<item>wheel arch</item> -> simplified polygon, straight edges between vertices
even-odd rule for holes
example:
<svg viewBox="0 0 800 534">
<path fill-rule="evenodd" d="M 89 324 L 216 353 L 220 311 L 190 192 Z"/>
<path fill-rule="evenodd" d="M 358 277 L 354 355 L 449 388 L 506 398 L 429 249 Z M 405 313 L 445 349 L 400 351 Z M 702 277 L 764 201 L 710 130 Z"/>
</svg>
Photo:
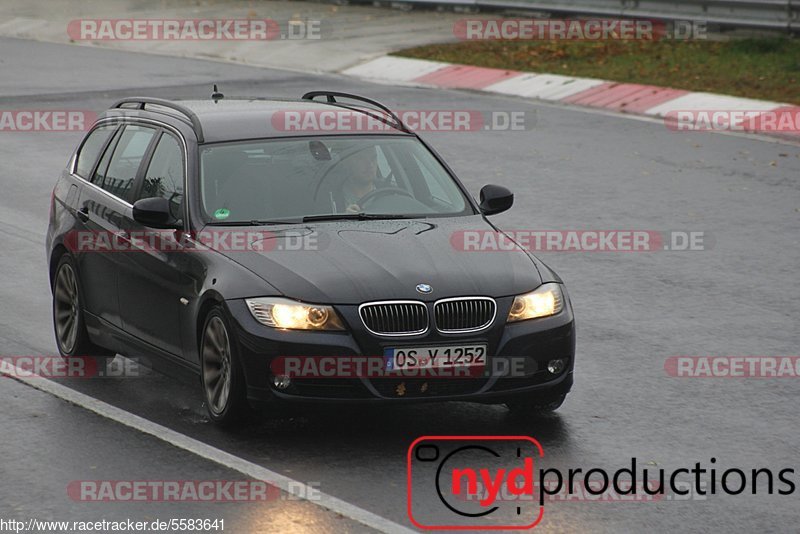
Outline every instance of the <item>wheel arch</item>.
<svg viewBox="0 0 800 534">
<path fill-rule="evenodd" d="M 195 319 L 195 329 L 193 338 L 198 351 L 200 351 L 202 331 L 206 318 L 211 309 L 217 306 L 221 306 L 223 309 L 225 308 L 224 299 L 221 294 L 214 290 L 209 290 L 201 296 L 199 302 Z"/>
</svg>

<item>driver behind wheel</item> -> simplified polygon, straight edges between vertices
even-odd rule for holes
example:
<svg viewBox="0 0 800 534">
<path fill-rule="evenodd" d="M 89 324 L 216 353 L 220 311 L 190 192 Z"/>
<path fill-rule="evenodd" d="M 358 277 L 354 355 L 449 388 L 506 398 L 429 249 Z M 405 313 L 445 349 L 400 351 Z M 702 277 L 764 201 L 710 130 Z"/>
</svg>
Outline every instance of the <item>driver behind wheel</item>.
<svg viewBox="0 0 800 534">
<path fill-rule="evenodd" d="M 368 147 L 351 155 L 341 162 L 348 167 L 349 177 L 343 182 L 342 193 L 345 203 L 347 213 L 358 213 L 362 211 L 362 207 L 357 202 L 362 198 L 379 187 L 377 182 L 379 174 L 376 147 Z"/>
</svg>

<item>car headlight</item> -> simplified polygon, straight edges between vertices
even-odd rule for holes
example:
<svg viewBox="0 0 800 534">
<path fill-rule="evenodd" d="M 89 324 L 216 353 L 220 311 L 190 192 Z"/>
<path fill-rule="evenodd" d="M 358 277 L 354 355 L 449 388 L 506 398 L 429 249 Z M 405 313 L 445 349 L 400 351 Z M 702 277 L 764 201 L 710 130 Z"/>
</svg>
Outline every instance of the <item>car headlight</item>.
<svg viewBox="0 0 800 534">
<path fill-rule="evenodd" d="M 559 284 L 555 283 L 546 283 L 535 290 L 529 293 L 521 295 L 515 297 L 508 316 L 508 322 L 518 321 L 545 317 L 557 314 L 563 309 L 563 295 Z"/>
<path fill-rule="evenodd" d="M 244 299 L 254 318 L 264 325 L 276 328 L 303 330 L 344 330 L 343 323 L 333 308 L 329 306 L 306 304 L 284 298 L 270 297 Z"/>
</svg>

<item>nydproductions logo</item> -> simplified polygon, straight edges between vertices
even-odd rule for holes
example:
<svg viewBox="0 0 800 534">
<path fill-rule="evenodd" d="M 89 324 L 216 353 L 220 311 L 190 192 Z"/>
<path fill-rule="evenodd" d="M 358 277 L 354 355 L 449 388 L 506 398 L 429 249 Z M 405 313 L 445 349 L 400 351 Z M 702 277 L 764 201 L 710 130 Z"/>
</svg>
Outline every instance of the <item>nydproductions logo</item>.
<svg viewBox="0 0 800 534">
<path fill-rule="evenodd" d="M 517 530 L 533 528 L 542 521 L 545 502 L 631 503 L 705 500 L 707 496 L 795 495 L 798 489 L 795 467 L 744 467 L 721 462 L 713 456 L 706 461 L 696 461 L 668 471 L 649 462 L 642 465 L 636 457 L 631 457 L 629 466 L 611 469 L 601 467 L 581 468 L 536 467 L 544 455 L 540 444 L 528 436 L 426 436 L 413 441 L 407 453 L 408 516 L 416 527 L 426 530 Z"/>
<path fill-rule="evenodd" d="M 410 520 L 416 527 L 427 530 L 516 530 L 533 528 L 542 520 L 544 508 L 534 494 L 535 460 L 545 456 L 542 447 L 536 439 L 526 436 L 424 436 L 414 441 L 408 449 L 407 460 L 407 510 Z"/>
</svg>

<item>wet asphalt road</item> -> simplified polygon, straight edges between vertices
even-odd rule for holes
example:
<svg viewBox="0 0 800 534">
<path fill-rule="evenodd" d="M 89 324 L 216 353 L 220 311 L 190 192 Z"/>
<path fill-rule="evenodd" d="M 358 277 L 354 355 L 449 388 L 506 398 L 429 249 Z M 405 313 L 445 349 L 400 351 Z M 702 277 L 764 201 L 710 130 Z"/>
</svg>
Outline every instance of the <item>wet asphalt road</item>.
<svg viewBox="0 0 800 534">
<path fill-rule="evenodd" d="M 555 417 L 518 421 L 500 407 L 456 403 L 377 408 L 324 408 L 277 420 L 263 419 L 236 431 L 222 431 L 206 420 L 198 385 L 155 372 L 139 378 L 61 381 L 75 389 L 305 483 L 317 483 L 322 491 L 409 527 L 406 512 L 405 452 L 412 440 L 426 434 L 524 434 L 537 438 L 545 449 L 544 467 L 621 468 L 633 458 L 670 470 L 717 458 L 720 467 L 798 468 L 798 379 L 695 379 L 667 377 L 664 359 L 676 355 L 797 355 L 800 351 L 797 269 L 800 257 L 800 147 L 757 139 L 671 132 L 660 124 L 463 92 L 372 85 L 344 78 L 248 68 L 224 64 L 2 39 L 0 43 L 0 109 L 60 108 L 101 110 L 121 96 L 144 95 L 172 98 L 205 97 L 214 82 L 230 94 L 297 96 L 311 89 L 345 89 L 375 97 L 396 108 L 460 108 L 483 110 L 523 110 L 535 114 L 535 126 L 527 132 L 433 133 L 426 135 L 475 195 L 484 183 L 503 183 L 517 194 L 514 209 L 494 219 L 505 229 L 620 229 L 705 231 L 713 236 L 713 249 L 689 252 L 539 254 L 567 282 L 579 323 L 575 387 Z M 101 419 L 7 378 L 0 382 L 3 400 L 0 517 L 18 513 L 76 519 L 162 515 L 168 505 L 73 503 L 65 493 L 65 479 L 226 478 L 235 474 Z M 55 354 L 44 251 L 50 191 L 81 133 L 0 133 L 0 355 Z M 704 500 L 625 503 L 568 502 L 548 504 L 540 529 L 555 532 L 793 530 L 800 519 L 798 494 L 790 496 L 709 496 Z M 216 505 L 206 516 L 240 517 L 249 530 L 361 531 L 367 528 L 307 503 Z M 192 507 L 173 504 L 167 511 L 179 517 Z"/>
<path fill-rule="evenodd" d="M 284 492 L 263 491 L 266 500 L 254 502 L 99 502 L 82 500 L 80 486 L 74 481 L 233 481 L 238 484 L 249 481 L 240 474 L 119 424 L 110 421 L 10 379 L 3 379 L 0 385 L 4 408 L 0 416 L 4 436 L 0 446 L 3 481 L 0 491 L 0 518 L 26 521 L 30 519 L 62 521 L 132 520 L 149 523 L 184 518 L 223 520 L 228 532 L 287 532 L 307 530 L 320 531 L 367 532 L 367 527 Z M 84 487 L 84 496 L 101 495 L 104 486 L 90 485 Z M 260 486 L 243 486 L 258 500 Z M 234 486 L 230 484 L 228 492 L 233 496 Z"/>
</svg>

